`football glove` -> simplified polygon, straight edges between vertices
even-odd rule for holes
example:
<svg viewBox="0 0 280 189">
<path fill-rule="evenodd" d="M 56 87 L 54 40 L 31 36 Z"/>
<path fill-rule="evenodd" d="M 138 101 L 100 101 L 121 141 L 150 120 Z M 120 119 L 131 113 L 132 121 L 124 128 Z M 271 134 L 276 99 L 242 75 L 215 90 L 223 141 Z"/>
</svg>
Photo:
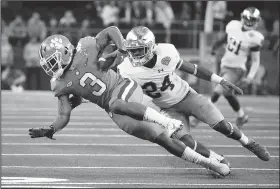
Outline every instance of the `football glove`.
<svg viewBox="0 0 280 189">
<path fill-rule="evenodd" d="M 55 132 L 55 130 L 53 126 L 48 127 L 50 128 L 35 128 L 29 129 L 29 134 L 31 138 L 33 138 L 46 137 L 50 139 L 55 140 L 53 137 L 53 136 Z"/>
<path fill-rule="evenodd" d="M 243 90 L 238 87 L 230 82 L 224 79 L 220 82 L 220 85 L 224 88 L 229 91 L 235 91 L 239 94 L 243 94 Z"/>
<path fill-rule="evenodd" d="M 73 95 L 69 97 L 69 101 L 71 105 L 72 110 L 73 109 L 78 106 L 82 103 L 82 97 L 75 95 Z"/>
<path fill-rule="evenodd" d="M 244 88 L 248 87 L 248 85 L 252 83 L 252 79 L 247 77 L 243 78 L 242 78 L 239 84 L 240 87 L 244 89 Z"/>
</svg>

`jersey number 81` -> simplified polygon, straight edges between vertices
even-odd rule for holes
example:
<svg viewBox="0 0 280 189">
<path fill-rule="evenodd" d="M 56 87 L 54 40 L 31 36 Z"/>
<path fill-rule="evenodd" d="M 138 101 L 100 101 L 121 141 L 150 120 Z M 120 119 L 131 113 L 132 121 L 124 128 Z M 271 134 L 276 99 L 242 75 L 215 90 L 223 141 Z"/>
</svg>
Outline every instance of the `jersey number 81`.
<svg viewBox="0 0 280 189">
<path fill-rule="evenodd" d="M 232 37 L 229 38 L 228 47 L 227 47 L 230 52 L 232 52 L 237 55 L 239 54 L 239 52 L 241 45 L 242 41 L 240 41 Z"/>
</svg>

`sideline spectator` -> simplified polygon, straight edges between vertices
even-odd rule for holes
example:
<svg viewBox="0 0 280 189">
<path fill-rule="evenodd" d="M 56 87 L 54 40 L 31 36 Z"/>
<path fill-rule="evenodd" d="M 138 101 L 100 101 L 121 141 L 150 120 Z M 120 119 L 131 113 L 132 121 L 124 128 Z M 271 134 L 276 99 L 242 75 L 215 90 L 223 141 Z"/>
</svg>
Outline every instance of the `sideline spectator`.
<svg viewBox="0 0 280 189">
<path fill-rule="evenodd" d="M 24 73 L 19 69 L 14 68 L 14 66 L 13 65 L 9 65 L 2 73 L 2 78 L 1 76 L 2 82 L 2 89 L 10 89 L 14 92 L 21 92 L 24 90 L 23 85 L 26 80 L 26 77 Z"/>
<path fill-rule="evenodd" d="M 60 33 L 63 33 L 61 34 L 65 36 L 71 41 L 75 41 L 76 38 L 72 35 L 71 34 L 71 27 L 72 27 L 77 23 L 76 19 L 73 14 L 72 11 L 68 10 L 67 10 L 64 15 L 59 21 L 59 27 L 61 27 L 65 29 Z"/>
<path fill-rule="evenodd" d="M 9 43 L 7 35 L 6 35 L 3 33 L 2 32 L 1 39 L 1 71 L 5 70 L 8 65 L 12 65 L 14 60 L 14 54 L 13 49 L 10 43 Z"/>
<path fill-rule="evenodd" d="M 127 1 L 118 1 L 118 7 L 120 8 L 119 15 L 119 22 L 122 23 L 128 24 L 131 23 L 131 18 L 132 20 L 131 15 L 132 17 L 131 13 L 132 9 L 131 2 Z"/>
<path fill-rule="evenodd" d="M 26 85 L 26 89 L 30 90 L 38 90 L 40 87 L 40 76 L 41 70 L 39 62 L 40 60 L 38 50 L 40 48 L 40 44 L 36 38 L 34 37 L 32 37 L 29 42 L 28 42 L 24 48 L 23 53 L 23 57 L 25 61 L 26 69 L 27 81 Z"/>
<path fill-rule="evenodd" d="M 225 20 L 228 13 L 227 8 L 227 2 L 225 1 L 213 1 L 212 7 L 214 23 L 214 31 L 219 31 L 224 30 Z M 217 26 L 219 27 L 216 27 Z"/>
<path fill-rule="evenodd" d="M 170 2 L 162 1 L 156 1 L 155 5 L 155 9 L 156 23 L 159 23 L 163 25 L 165 29 L 166 34 L 165 41 L 166 43 L 170 43 L 171 31 L 171 25 L 174 19 L 174 13 L 169 3 Z"/>
<path fill-rule="evenodd" d="M 102 17 L 104 27 L 106 27 L 114 25 L 118 25 L 118 21 L 119 19 L 118 15 L 120 10 L 119 9 L 116 5 L 116 3 L 115 1 L 111 1 L 105 5 L 102 9 L 102 10 L 100 14 L 101 19 Z"/>
<path fill-rule="evenodd" d="M 66 11 L 64 15 L 59 21 L 59 25 L 63 27 L 70 27 L 75 24 L 76 24 L 76 19 L 73 14 L 72 11 L 68 10 L 69 11 Z"/>
<path fill-rule="evenodd" d="M 28 21 L 28 32 L 29 38 L 34 37 L 38 38 L 38 40 L 43 41 L 45 39 L 47 31 L 45 24 L 40 18 L 40 14 L 36 12 L 35 11 L 32 15 L 32 16 Z"/>
<path fill-rule="evenodd" d="M 15 19 L 10 23 L 9 28 L 9 39 L 13 47 L 14 46 L 18 46 L 23 47 L 21 46 L 25 45 L 27 38 L 27 28 L 26 24 L 23 20 L 21 15 L 16 15 Z"/>
<path fill-rule="evenodd" d="M 81 28 L 79 30 L 78 35 L 79 39 L 84 37 L 92 35 L 90 33 L 90 23 L 89 19 L 85 19 L 82 21 Z"/>
<path fill-rule="evenodd" d="M 49 21 L 49 32 L 48 30 L 50 36 L 51 35 L 59 33 L 58 32 L 58 27 L 57 29 L 58 23 L 57 19 L 53 16 L 52 16 Z"/>
</svg>

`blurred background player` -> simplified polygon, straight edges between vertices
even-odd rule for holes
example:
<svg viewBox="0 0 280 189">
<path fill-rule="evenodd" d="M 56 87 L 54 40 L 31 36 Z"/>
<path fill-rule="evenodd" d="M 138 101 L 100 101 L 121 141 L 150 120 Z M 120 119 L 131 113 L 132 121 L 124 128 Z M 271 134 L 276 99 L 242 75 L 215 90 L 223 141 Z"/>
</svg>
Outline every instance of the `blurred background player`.
<svg viewBox="0 0 280 189">
<path fill-rule="evenodd" d="M 226 32 L 224 36 L 213 45 L 211 53 L 214 54 L 216 49 L 222 44 L 227 43 L 226 50 L 224 55 L 221 61 L 221 68 L 220 75 L 227 80 L 235 84 L 239 84 L 242 86 L 246 86 L 252 83 L 254 77 L 259 67 L 260 61 L 260 51 L 264 38 L 262 34 L 256 30 L 260 21 L 260 12 L 257 8 L 249 7 L 244 10 L 241 14 L 241 21 L 233 20 L 228 23 L 226 27 Z M 221 86 L 217 85 L 211 97 L 211 100 L 214 104 L 219 98 L 222 94 L 226 98 L 232 108 L 237 114 L 236 124 L 240 129 L 248 120 L 248 115 L 244 113 L 244 111 L 239 102 L 234 92 L 230 92 L 224 91 Z M 247 75 L 246 74 L 246 64 L 248 56 L 251 56 L 251 65 Z M 198 124 L 200 120 L 194 119 L 190 122 L 194 126 Z"/>
</svg>

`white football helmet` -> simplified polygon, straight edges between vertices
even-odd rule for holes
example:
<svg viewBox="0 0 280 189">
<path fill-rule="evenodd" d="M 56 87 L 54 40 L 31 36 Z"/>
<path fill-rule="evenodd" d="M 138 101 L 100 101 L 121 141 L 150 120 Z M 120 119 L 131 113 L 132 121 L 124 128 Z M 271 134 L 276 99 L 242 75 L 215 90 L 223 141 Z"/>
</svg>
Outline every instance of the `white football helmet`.
<svg viewBox="0 0 280 189">
<path fill-rule="evenodd" d="M 40 64 L 46 73 L 52 77 L 58 78 L 59 77 L 63 74 L 63 72 L 67 66 L 71 62 L 73 53 L 74 47 L 71 43 L 68 38 L 62 35 L 52 35 L 48 37 L 41 43 L 39 51 L 40 59 Z"/>
<path fill-rule="evenodd" d="M 249 7 L 245 9 L 241 14 L 241 22 L 245 30 L 253 30 L 257 28 L 261 18 L 260 13 L 260 12 L 257 8 L 253 7 Z"/>
<path fill-rule="evenodd" d="M 144 26 L 137 26 L 139 27 L 135 27 L 130 31 L 129 31 L 126 37 L 125 46 L 127 50 L 129 59 L 133 66 L 137 67 L 143 65 L 153 58 L 154 55 L 153 50 L 155 46 L 155 37 L 152 31 L 146 27 Z"/>
</svg>

